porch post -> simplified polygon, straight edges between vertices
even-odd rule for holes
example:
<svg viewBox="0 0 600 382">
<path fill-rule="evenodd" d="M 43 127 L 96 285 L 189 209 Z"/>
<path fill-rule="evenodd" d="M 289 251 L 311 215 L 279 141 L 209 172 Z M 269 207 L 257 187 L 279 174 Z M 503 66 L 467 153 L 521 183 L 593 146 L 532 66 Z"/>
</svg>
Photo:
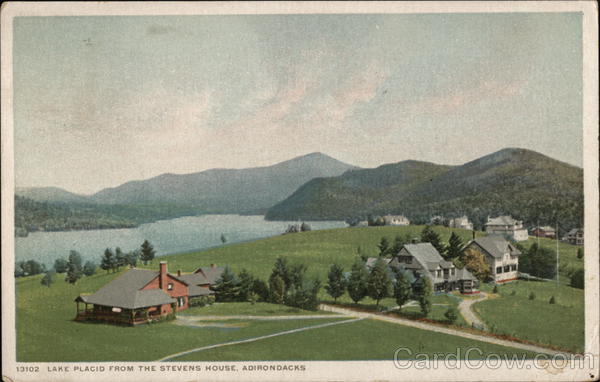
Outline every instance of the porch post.
<svg viewBox="0 0 600 382">
<path fill-rule="evenodd" d="M 80 312 L 79 305 L 79 301 L 76 301 L 77 311 L 77 317 L 79 314 L 79 310 Z"/>
</svg>

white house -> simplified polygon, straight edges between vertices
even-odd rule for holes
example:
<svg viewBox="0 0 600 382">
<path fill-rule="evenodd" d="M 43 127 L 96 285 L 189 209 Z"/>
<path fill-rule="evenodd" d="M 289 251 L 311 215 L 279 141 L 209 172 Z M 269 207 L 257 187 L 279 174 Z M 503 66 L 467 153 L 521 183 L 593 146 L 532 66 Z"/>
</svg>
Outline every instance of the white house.
<svg viewBox="0 0 600 382">
<path fill-rule="evenodd" d="M 517 241 L 523 241 L 528 239 L 528 233 L 527 229 L 523 228 L 523 224 L 522 221 L 515 220 L 510 216 L 500 216 L 495 218 L 489 218 L 485 226 L 485 232 L 492 234 L 501 235 L 507 238 Z"/>
<path fill-rule="evenodd" d="M 469 230 L 473 230 L 473 226 L 472 222 L 470 222 L 467 216 L 463 216 L 458 218 L 450 219 L 449 223 L 449 227 L 454 228 L 459 228 Z"/>
<path fill-rule="evenodd" d="M 406 226 L 410 225 L 410 221 L 405 216 L 401 215 L 387 215 L 383 217 L 386 225 L 399 226 Z"/>
<path fill-rule="evenodd" d="M 511 243 L 501 236 L 494 235 L 476 238 L 468 243 L 464 250 L 474 250 L 483 254 L 485 260 L 489 267 L 491 275 L 496 283 L 500 283 L 518 279 L 518 262 L 521 252 Z"/>
</svg>

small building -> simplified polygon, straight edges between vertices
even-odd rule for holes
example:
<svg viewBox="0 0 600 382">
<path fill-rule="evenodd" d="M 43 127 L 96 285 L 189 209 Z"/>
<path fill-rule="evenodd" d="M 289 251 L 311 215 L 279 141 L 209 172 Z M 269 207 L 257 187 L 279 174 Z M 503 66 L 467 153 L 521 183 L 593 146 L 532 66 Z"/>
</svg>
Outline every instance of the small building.
<svg viewBox="0 0 600 382">
<path fill-rule="evenodd" d="M 454 228 L 458 228 L 468 230 L 473 230 L 473 225 L 470 221 L 467 216 L 461 216 L 463 217 L 454 218 L 449 220 L 449 227 Z"/>
<path fill-rule="evenodd" d="M 189 300 L 195 297 L 211 295 L 215 293 L 209 289 L 221 275 L 223 268 L 214 266 L 202 268 L 194 274 L 182 275 L 179 270 L 176 276 L 167 272 L 167 262 L 160 261 L 159 271 L 134 268 L 117 277 L 94 293 L 89 295 L 82 294 L 75 299 L 77 306 L 76 321 L 102 321 L 119 324 L 134 325 L 158 320 L 172 313 L 189 308 Z M 83 309 L 80 308 L 83 303 Z"/>
<path fill-rule="evenodd" d="M 410 223 L 409 219 L 402 215 L 387 215 L 383 217 L 385 224 L 385 225 L 398 226 L 406 226 L 410 225 Z"/>
<path fill-rule="evenodd" d="M 454 290 L 458 290 L 463 294 L 477 293 L 478 281 L 467 269 L 456 268 L 452 262 L 444 260 L 434 247 L 429 243 L 420 243 L 416 244 L 408 244 L 404 245 L 397 255 L 390 259 L 386 259 L 387 264 L 391 268 L 410 270 L 416 275 L 427 277 L 431 280 L 434 292 L 448 292 Z M 369 258 L 366 265 L 370 268 L 375 264 L 378 258 Z"/>
<path fill-rule="evenodd" d="M 531 232 L 532 232 L 532 236 L 546 238 L 552 238 L 552 239 L 556 238 L 556 233 L 555 229 L 549 226 L 541 226 L 537 227 L 534 227 Z"/>
<path fill-rule="evenodd" d="M 521 253 L 515 246 L 500 235 L 492 235 L 488 236 L 475 238 L 466 245 L 465 250 L 474 250 L 481 253 L 489 267 L 490 274 L 494 282 L 499 283 L 515 280 L 518 278 L 518 263 Z"/>
<path fill-rule="evenodd" d="M 508 239 L 516 241 L 523 241 L 528 239 L 528 232 L 523 226 L 522 221 L 516 220 L 509 216 L 500 216 L 493 218 L 488 218 L 488 219 L 485 225 L 485 230 L 488 234 L 499 235 L 503 236 Z"/>
<path fill-rule="evenodd" d="M 443 224 L 447 221 L 446 220 L 443 216 L 437 215 L 432 217 L 431 216 L 429 223 L 431 225 L 445 225 Z"/>
<path fill-rule="evenodd" d="M 581 228 L 575 228 L 570 230 L 567 234 L 566 238 L 569 243 L 575 245 L 584 245 L 584 230 Z"/>
</svg>

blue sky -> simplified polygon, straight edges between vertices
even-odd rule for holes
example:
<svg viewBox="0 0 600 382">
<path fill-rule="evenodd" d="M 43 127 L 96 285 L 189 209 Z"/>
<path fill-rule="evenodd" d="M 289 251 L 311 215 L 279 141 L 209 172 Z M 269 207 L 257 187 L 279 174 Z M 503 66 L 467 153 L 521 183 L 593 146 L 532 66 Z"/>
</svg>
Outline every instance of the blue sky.
<svg viewBox="0 0 600 382">
<path fill-rule="evenodd" d="M 134 179 L 146 178 L 167 172 L 186 173 L 214 168 L 268 165 L 317 150 L 357 166 L 369 167 L 410 159 L 457 165 L 508 146 L 529 148 L 574 165 L 582 165 L 582 74 L 581 13 L 513 13 L 509 14 L 319 15 L 97 17 L 28 17 L 15 19 L 14 40 L 15 153 L 17 186 L 59 186 L 75 192 L 90 193 Z"/>
</svg>

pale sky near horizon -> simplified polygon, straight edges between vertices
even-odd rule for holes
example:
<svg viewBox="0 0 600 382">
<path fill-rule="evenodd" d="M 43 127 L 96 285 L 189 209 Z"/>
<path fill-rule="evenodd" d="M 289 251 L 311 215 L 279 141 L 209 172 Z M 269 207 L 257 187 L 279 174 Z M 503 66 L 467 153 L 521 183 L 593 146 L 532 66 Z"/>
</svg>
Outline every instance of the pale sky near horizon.
<svg viewBox="0 0 600 382">
<path fill-rule="evenodd" d="M 55 186 L 79 193 L 91 193 L 129 181 L 166 173 L 189 173 L 214 168 L 238 168 L 268 165 L 316 151 L 357 166 L 368 167 L 411 159 L 458 165 L 506 147 L 525 147 L 577 166 L 582 166 L 582 37 L 580 13 L 496 14 L 200 16 L 96 17 L 32 17 L 14 19 L 14 80 L 15 178 L 17 187 Z"/>
</svg>

